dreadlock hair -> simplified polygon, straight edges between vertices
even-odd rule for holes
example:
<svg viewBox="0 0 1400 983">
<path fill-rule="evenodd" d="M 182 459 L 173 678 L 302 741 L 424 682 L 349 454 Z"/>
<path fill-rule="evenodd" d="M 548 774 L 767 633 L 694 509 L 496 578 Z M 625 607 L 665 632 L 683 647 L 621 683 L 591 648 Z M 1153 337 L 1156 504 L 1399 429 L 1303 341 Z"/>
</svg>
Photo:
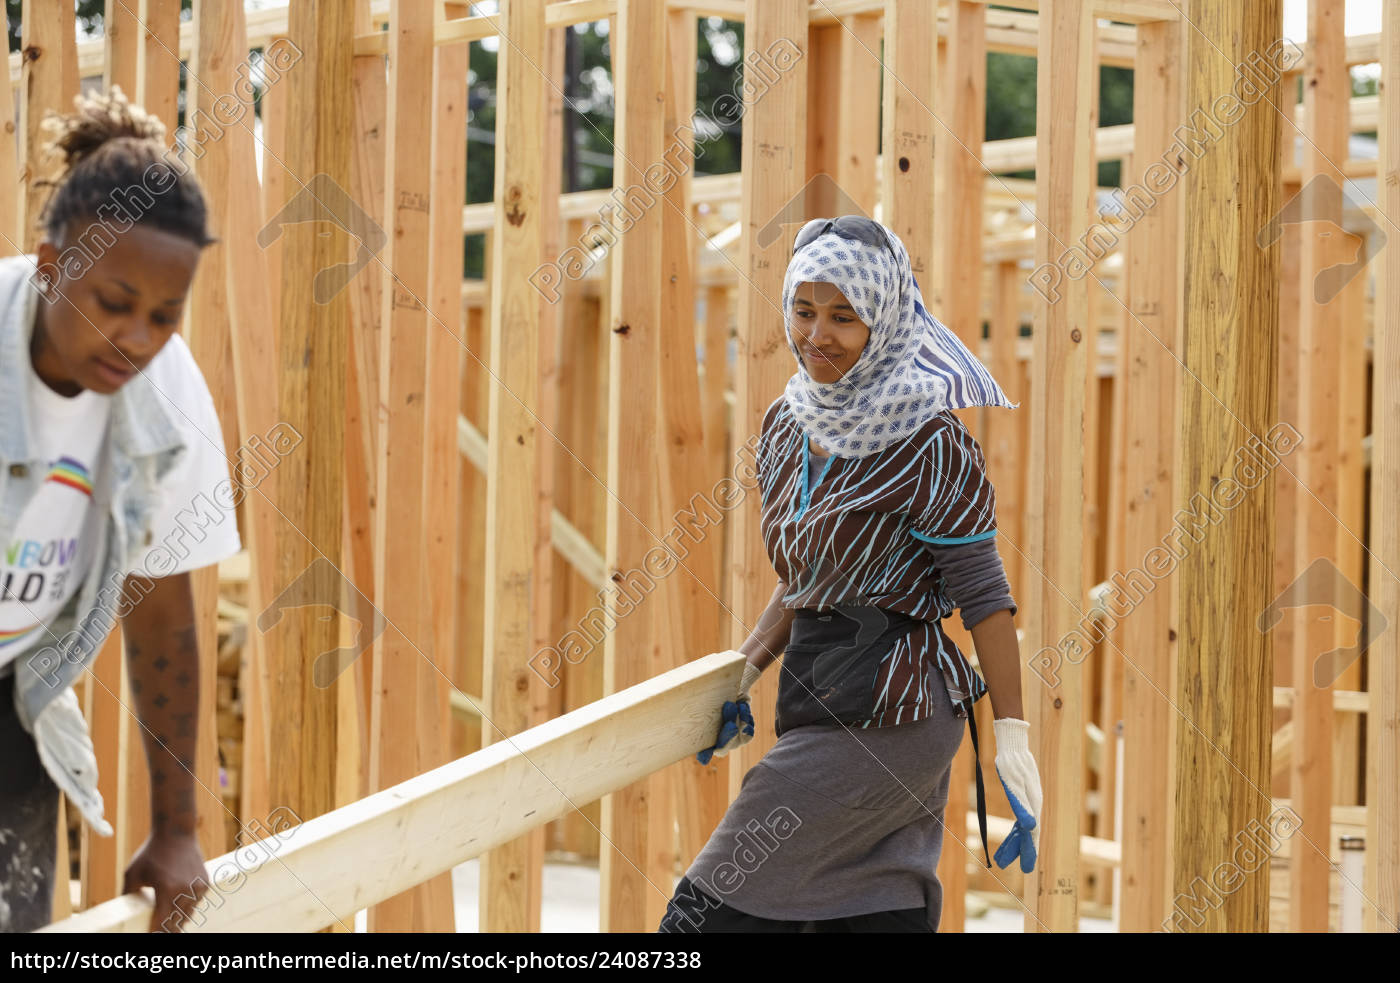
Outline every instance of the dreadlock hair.
<svg viewBox="0 0 1400 983">
<path fill-rule="evenodd" d="M 165 128 L 158 118 L 129 103 L 119 86 L 112 86 L 108 94 L 78 95 L 74 100 L 75 111 L 66 115 L 48 114 L 43 125 L 52 135 L 47 150 L 63 159 L 63 173 L 52 184 L 56 186 L 43 213 L 43 227 L 50 242 L 60 244 L 71 220 L 80 220 L 125 230 L 136 222 L 185 239 L 202 248 L 216 241 L 208 232 L 206 199 L 196 176 L 164 144 Z"/>
</svg>

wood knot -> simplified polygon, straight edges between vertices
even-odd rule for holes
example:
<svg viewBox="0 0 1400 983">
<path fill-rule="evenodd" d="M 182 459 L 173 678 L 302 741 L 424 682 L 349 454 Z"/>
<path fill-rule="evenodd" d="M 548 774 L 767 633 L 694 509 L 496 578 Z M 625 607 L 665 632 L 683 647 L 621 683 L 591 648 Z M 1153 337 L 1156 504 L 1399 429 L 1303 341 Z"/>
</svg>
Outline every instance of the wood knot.
<svg viewBox="0 0 1400 983">
<path fill-rule="evenodd" d="M 1082 338 L 1082 334 L 1079 328 L 1073 328 L 1070 334 L 1071 340 L 1076 343 L 1080 342 Z"/>
<path fill-rule="evenodd" d="M 630 324 L 622 323 L 613 329 L 613 333 L 626 336 L 630 331 Z"/>
</svg>

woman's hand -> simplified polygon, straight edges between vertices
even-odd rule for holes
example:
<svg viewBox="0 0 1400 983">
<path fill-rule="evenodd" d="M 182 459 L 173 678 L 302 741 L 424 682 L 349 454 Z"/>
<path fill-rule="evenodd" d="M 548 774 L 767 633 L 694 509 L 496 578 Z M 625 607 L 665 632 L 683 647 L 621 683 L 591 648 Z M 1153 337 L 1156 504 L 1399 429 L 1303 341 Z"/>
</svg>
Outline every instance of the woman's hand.
<svg viewBox="0 0 1400 983">
<path fill-rule="evenodd" d="M 735 699 L 724 703 L 721 709 L 721 719 L 715 745 L 697 753 L 697 759 L 701 765 L 708 764 L 712 756 L 721 757 L 749 742 L 755 733 L 754 720 L 749 703 L 749 691 L 763 671 L 751 662 L 746 662 Z"/>
<path fill-rule="evenodd" d="M 997 772 L 1016 818 L 1011 832 L 996 851 L 994 858 L 1000 868 L 1005 868 L 1018 856 L 1022 873 L 1031 873 L 1036 863 L 1042 800 L 1042 788 L 1037 766 L 1029 748 L 1029 724 L 1023 720 L 1012 718 L 994 719 L 994 728 L 997 751 L 995 762 Z"/>
</svg>

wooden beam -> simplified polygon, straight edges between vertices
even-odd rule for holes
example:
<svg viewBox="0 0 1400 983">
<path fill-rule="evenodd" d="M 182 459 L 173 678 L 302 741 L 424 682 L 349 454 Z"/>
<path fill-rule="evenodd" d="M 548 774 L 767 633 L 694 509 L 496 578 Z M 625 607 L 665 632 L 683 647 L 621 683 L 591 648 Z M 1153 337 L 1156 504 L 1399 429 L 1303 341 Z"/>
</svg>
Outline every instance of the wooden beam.
<svg viewBox="0 0 1400 983">
<path fill-rule="evenodd" d="M 422 110 L 433 89 L 432 6 L 396 3 L 390 13 L 384 217 L 391 226 L 377 273 L 382 276 L 378 487 L 375 532 L 376 603 L 387 625 L 376 641 L 370 747 L 370 787 L 378 790 L 423 772 L 425 765 L 419 722 L 436 689 L 435 652 L 428 632 L 429 612 L 426 599 L 424 483 L 427 365 L 430 229 L 432 115 Z M 440 931 L 452 929 L 451 913 L 433 907 L 431 886 L 423 884 L 370 910 L 370 931 Z"/>
<path fill-rule="evenodd" d="M 278 586 L 282 591 L 295 583 L 322 589 L 315 601 L 340 606 L 340 584 L 329 575 L 318 578 L 317 571 L 340 570 L 341 558 L 347 297 L 342 289 L 327 295 L 316 290 L 318 273 L 344 261 L 345 240 L 326 234 L 321 221 L 286 221 L 277 228 L 284 245 L 279 338 L 279 414 L 297 433 L 315 437 L 303 453 L 289 455 L 279 464 L 277 506 L 285 521 L 277 530 Z M 312 669 L 314 657 L 339 649 L 338 620 L 309 617 L 305 612 L 287 612 L 273 630 L 269 652 L 269 734 L 298 734 L 298 740 L 280 743 L 269 777 L 269 799 L 306 820 L 329 811 L 334 806 L 337 735 L 336 690 L 317 685 Z M 286 162 L 293 184 L 292 196 L 311 195 L 349 186 L 349 146 L 342 136 L 351 130 L 351 8 L 335 0 L 308 0 L 291 7 L 290 39 L 303 54 L 278 83 L 289 85 Z M 310 187 L 303 183 L 305 175 L 325 175 L 325 183 Z"/>
<path fill-rule="evenodd" d="M 20 132 L 16 124 L 17 93 L 23 93 L 12 77 L 0 91 L 0 258 L 19 254 L 23 248 L 19 222 L 23 209 L 22 191 L 19 186 L 20 156 Z M 8 38 L 8 14 L 3 18 Z"/>
<path fill-rule="evenodd" d="M 1156 198 L 1128 234 L 1128 316 L 1120 341 L 1125 369 L 1124 472 L 1123 557 L 1128 566 L 1135 569 L 1171 525 L 1180 341 L 1180 295 L 1181 195 L 1175 188 Z M 1121 624 L 1121 649 L 1110 656 L 1123 662 L 1124 763 L 1122 800 L 1124 837 L 1120 929 L 1145 932 L 1160 926 L 1168 911 L 1171 800 L 1169 774 L 1173 730 L 1172 671 L 1176 634 L 1171 613 L 1174 580 L 1169 574 L 1153 586 Z M 1135 138 L 1132 181 L 1168 151 L 1173 123 L 1182 118 L 1181 27 L 1173 22 L 1139 27 L 1139 55 L 1134 92 Z M 1125 582 L 1114 588 L 1127 597 L 1142 589 Z"/>
<path fill-rule="evenodd" d="M 1332 651 L 1341 642 L 1336 619 L 1312 619 L 1295 634 L 1292 673 L 1297 698 L 1292 712 L 1296 738 L 1289 793 L 1297 804 L 1305 835 L 1290 840 L 1290 930 L 1324 932 L 1328 927 L 1327 889 L 1330 867 L 1333 718 L 1330 695 L 1314 681 L 1314 663 L 1321 653 Z M 1337 342 L 1344 312 L 1341 297 L 1317 297 L 1314 289 L 1303 286 L 1299 322 L 1299 419 L 1305 438 L 1293 469 L 1300 486 L 1294 577 L 1318 557 L 1338 560 L 1340 491 L 1336 464 L 1339 456 L 1341 357 Z M 1331 162 L 1344 159 L 1347 142 L 1345 114 L 1351 79 L 1344 65 L 1344 0 L 1309 0 L 1310 47 L 1303 90 L 1308 119 L 1303 161 L 1305 188 L 1344 183 Z M 1304 284 L 1311 285 L 1336 258 L 1328 238 L 1303 232 L 1299 270 Z M 1328 218 L 1320 213 L 1302 218 Z"/>
<path fill-rule="evenodd" d="M 64 102 L 63 33 L 66 25 L 72 27 L 72 13 L 64 6 L 24 0 L 21 16 L 21 52 L 23 57 L 19 104 L 19 174 L 21 186 L 20 250 L 27 254 L 33 252 L 42 235 L 39 224 L 43 207 L 51 192 L 45 181 L 52 179 L 59 164 L 45 158 L 46 135 L 41 126 L 45 111 L 68 113 L 74 108 Z"/>
<path fill-rule="evenodd" d="M 306 823 L 268 822 L 272 836 L 206 863 L 214 897 L 185 928 L 190 932 L 305 932 L 352 921 L 355 912 L 512 840 L 586 802 L 640 779 L 713 743 L 717 706 L 737 689 L 743 659 L 729 653 L 716 652 L 503 741 Z M 152 905 L 143 894 L 124 896 L 44 929 L 48 932 L 145 932 Z"/>
<path fill-rule="evenodd" d="M 749 50 L 782 52 L 781 77 L 758 98 L 746 95 L 741 170 L 746 184 L 741 204 L 742 240 L 737 325 L 736 399 L 732 419 L 732 445 L 738 447 L 760 434 L 765 411 L 782 390 L 794 367 L 785 339 L 781 302 L 782 286 L 796 228 L 790 224 L 764 242 L 758 237 L 771 222 L 783 220 L 782 210 L 798 191 L 806 171 L 805 93 L 807 88 L 807 4 L 801 0 L 747 0 L 744 39 Z M 751 495 L 727 516 L 729 583 L 729 641 L 736 649 L 755 627 L 777 581 L 760 536 L 760 495 Z M 729 757 L 731 797 L 737 794 L 742 777 L 774 743 L 773 717 L 779 672 L 769 670 L 755 686 L 750 696 L 757 722 L 755 738 Z"/>
<path fill-rule="evenodd" d="M 457 603 L 459 455 L 455 452 L 460 398 L 463 321 L 460 294 L 464 245 L 460 222 L 466 187 L 468 45 L 437 48 L 433 50 L 430 214 L 430 236 L 427 275 L 429 319 L 426 328 L 427 374 L 425 388 L 424 472 L 422 489 L 424 588 L 423 633 L 430 643 L 432 662 L 420 665 L 419 710 L 420 770 L 450 762 L 450 700 L 459 626 Z M 455 931 L 454 903 L 451 876 L 442 876 L 431 881 L 419 920 Z"/>
<path fill-rule="evenodd" d="M 497 210 L 492 261 L 491 314 L 491 374 L 487 481 L 485 675 L 483 696 L 489 701 L 493 718 L 483 722 L 483 745 L 520 733 L 532 725 L 532 689 L 541 683 L 529 666 L 538 489 L 537 440 L 546 438 L 537 429 L 539 376 L 540 297 L 519 272 L 537 267 L 542 257 L 542 230 L 544 82 L 539 70 L 545 59 L 545 6 L 520 0 L 504 0 L 496 24 L 512 41 L 498 55 L 498 105 L 494 200 Z M 528 931 L 530 922 L 530 899 L 538 893 L 542 875 L 537 852 L 527 836 L 483 857 L 481 875 L 482 931 Z"/>
<path fill-rule="evenodd" d="M 1252 821 L 1264 823 L 1270 812 L 1271 669 L 1268 640 L 1255 626 L 1254 616 L 1270 602 L 1274 495 L 1271 482 L 1263 481 L 1233 509 L 1229 522 L 1193 546 L 1178 567 L 1180 625 L 1174 702 L 1183 716 L 1176 727 L 1172 894 L 1191 893 L 1223 863 L 1230 862 L 1235 835 Z M 1247 437 L 1266 435 L 1276 422 L 1275 340 L 1278 322 L 1278 250 L 1258 247 L 1255 238 L 1277 211 L 1277 118 L 1269 97 L 1251 106 L 1185 177 L 1184 325 L 1178 501 L 1208 508 L 1220 476 L 1231 474 Z M 1265 50 L 1281 33 L 1282 3 L 1270 0 L 1246 5 L 1199 5 L 1187 37 L 1187 108 L 1210 106 L 1231 85 L 1235 66 L 1248 52 Z M 1268 931 L 1268 875 L 1266 867 L 1254 873 L 1199 920 L 1203 931 Z"/>
<path fill-rule="evenodd" d="M 193 22 L 182 25 L 180 21 L 181 0 L 139 0 L 139 19 L 143 29 L 137 64 L 138 85 L 137 100 L 149 112 L 157 116 L 166 125 L 166 141 L 171 147 L 175 144 L 180 83 L 181 59 L 189 57 L 193 49 L 195 35 Z"/>
<path fill-rule="evenodd" d="M 1089 306 L 1088 281 L 1081 279 L 1061 285 L 1057 296 L 1036 292 L 1031 394 L 1030 557 L 1041 576 L 1032 577 L 1027 635 L 1055 647 L 1077 625 L 1082 587 L 1083 428 L 1088 350 L 1094 339 L 1083 336 Z M 1079 242 L 1088 223 L 1093 179 L 1091 105 L 1097 78 L 1092 47 L 1092 7 L 1084 0 L 1072 0 L 1054 7 L 1049 24 L 1042 24 L 1037 81 L 1037 132 L 1046 138 L 1038 141 L 1036 263 L 1039 268 L 1061 253 L 1060 243 Z M 1080 666 L 1066 660 L 1055 668 L 1054 684 L 1032 681 L 1025 702 L 1041 769 L 1057 778 L 1045 787 L 1042 834 L 1036 870 L 1026 879 L 1027 930 L 1075 931 L 1078 923 L 1079 876 L 1078 843 L 1082 791 L 1083 701 Z"/>
<path fill-rule="evenodd" d="M 204 192 L 209 226 L 218 240 L 204 249 L 191 291 L 185 335 L 206 382 L 221 426 L 224 452 L 231 455 L 240 444 L 235 390 L 227 277 L 230 219 L 231 145 L 226 104 L 231 101 L 250 117 L 244 124 L 252 126 L 253 104 L 240 102 L 234 94 L 234 64 L 243 57 L 234 47 L 235 3 L 241 11 L 241 0 L 206 0 L 195 13 L 196 46 L 189 70 L 198 83 L 190 86 L 189 121 L 193 139 L 187 150 Z M 217 722 L 217 630 L 218 570 L 210 565 L 191 574 L 200 662 L 195 776 L 197 784 L 197 834 L 205 856 L 219 855 L 225 844 L 224 818 L 226 810 L 220 794 Z M 224 100 L 216 119 L 215 100 Z"/>
<path fill-rule="evenodd" d="M 656 407 L 659 335 L 661 331 L 662 207 L 633 192 L 644 188 L 646 170 L 663 159 L 664 143 L 662 94 L 665 88 L 666 26 L 664 8 L 644 0 L 619 0 L 613 55 L 614 75 L 620 82 L 614 187 L 627 190 L 628 202 L 619 206 L 633 221 L 612 247 L 611 354 L 609 397 L 608 509 L 607 566 L 610 578 L 609 607 L 627 614 L 606 637 L 604 692 L 612 692 L 648 679 L 659 656 L 655 606 L 636 592 L 649 592 L 647 555 L 656 545 L 658 479 L 653 469 L 636 467 L 637 462 L 657 460 L 657 435 L 653 414 L 637 413 L 636 407 Z M 649 894 L 670 886 L 650 884 L 642 872 L 650 866 L 649 812 L 660 786 L 649 781 L 620 790 L 604 800 L 602 811 L 605 842 L 600 862 L 602 881 L 602 931 L 649 931 Z"/>
<path fill-rule="evenodd" d="M 890 2 L 885 15 L 883 104 L 882 209 L 885 223 L 902 239 L 910 258 L 912 271 L 930 291 L 938 286 L 933 282 L 934 144 L 937 126 L 936 59 L 929 54 L 937 51 L 935 10 L 929 5 Z"/>
<path fill-rule="evenodd" d="M 230 322 L 238 327 L 230 334 L 239 429 L 247 441 L 271 439 L 280 426 L 278 379 L 268 368 L 278 363 L 278 308 L 273 291 L 268 258 L 256 248 L 258 230 L 274 213 L 241 206 L 230 210 L 228 260 L 225 271 Z M 244 719 L 240 805 L 243 818 L 262 822 L 271 812 L 269 782 L 268 635 L 249 629 L 240 684 Z M 278 570 L 276 542 L 280 516 L 276 507 L 279 470 L 253 461 L 239 461 L 241 480 L 253 489 L 244 496 L 243 540 L 249 556 L 248 610 L 261 613 L 276 594 Z M 228 131 L 232 201 L 243 203 L 260 200 L 252 128 L 239 126 Z M 233 5 L 234 49 L 247 51 L 246 29 L 242 5 Z M 284 107 L 289 94 L 282 85 L 264 90 L 263 105 L 265 112 L 274 96 Z M 281 281 L 281 255 L 279 251 L 275 279 Z"/>
<path fill-rule="evenodd" d="M 1400 485 L 1400 348 L 1400 251 L 1382 252 L 1376 272 L 1377 298 L 1374 323 L 1373 425 L 1374 429 L 1371 474 L 1370 599 L 1391 627 L 1369 648 L 1367 686 L 1371 699 L 1367 729 L 1367 845 L 1365 895 L 1373 902 L 1365 907 L 1367 931 L 1394 931 L 1400 923 L 1400 630 L 1400 519 L 1392 506 L 1393 489 Z M 1400 59 L 1400 12 L 1392 4 L 1383 7 L 1381 59 L 1384 108 L 1379 132 L 1380 172 L 1389 175 L 1400 166 Z M 1400 186 L 1388 180 L 1378 187 L 1380 212 L 1388 217 L 1400 216 Z M 1393 233 L 1393 218 L 1386 234 Z"/>
</svg>

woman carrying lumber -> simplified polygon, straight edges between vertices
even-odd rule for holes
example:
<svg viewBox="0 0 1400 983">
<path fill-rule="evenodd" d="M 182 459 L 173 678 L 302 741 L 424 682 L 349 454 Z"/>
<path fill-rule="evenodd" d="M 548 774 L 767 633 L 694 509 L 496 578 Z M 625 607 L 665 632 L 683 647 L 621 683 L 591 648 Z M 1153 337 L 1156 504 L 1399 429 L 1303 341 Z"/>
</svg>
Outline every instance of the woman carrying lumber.
<svg viewBox="0 0 1400 983">
<path fill-rule="evenodd" d="M 68 871 L 55 872 L 59 790 L 100 834 L 113 833 L 104 819 L 93 746 L 72 685 L 89 667 L 119 617 L 129 673 L 130 703 L 150 767 L 151 834 L 130 860 L 123 891 L 154 887 L 153 927 L 174 928 L 206 886 L 196 827 L 195 745 L 200 673 L 189 571 L 218 561 L 240 549 L 232 510 L 215 506 L 229 482 L 220 428 L 205 381 L 177 329 L 203 247 L 210 243 L 204 196 L 195 178 L 165 149 L 162 124 L 132 106 L 114 89 L 110 96 L 77 99 L 77 112 L 56 119 L 54 147 L 67 165 L 47 205 L 38 252 L 0 261 L 0 643 L 0 930 L 26 932 L 50 922 L 53 890 L 68 890 Z M 121 699 L 89 673 L 85 685 L 96 699 Z"/>
<path fill-rule="evenodd" d="M 747 658 L 736 700 L 725 703 L 717 745 L 700 754 L 701 763 L 744 744 L 754 734 L 748 691 L 777 654 L 784 654 L 776 711 L 777 744 L 744 777 L 739 795 L 675 891 L 661 931 L 936 931 L 943 897 L 935 871 L 942 846 L 950 767 L 974 702 L 989 690 L 994 707 L 998 771 L 1018 822 L 996 854 L 1002 868 L 1018 855 L 1025 871 L 1033 869 L 1042 789 L 1022 716 L 1014 605 L 995 543 L 995 500 L 979 446 L 951 409 L 978 406 L 1014 407 L 978 360 L 925 309 L 904 246 L 892 232 L 864 216 L 810 221 L 798 234 L 784 283 L 783 308 L 797 371 L 765 415 L 757 458 L 764 542 L 780 582 L 741 651 Z M 975 643 L 985 683 L 940 626 L 958 607 Z M 979 817 L 985 814 L 978 770 Z"/>
</svg>

